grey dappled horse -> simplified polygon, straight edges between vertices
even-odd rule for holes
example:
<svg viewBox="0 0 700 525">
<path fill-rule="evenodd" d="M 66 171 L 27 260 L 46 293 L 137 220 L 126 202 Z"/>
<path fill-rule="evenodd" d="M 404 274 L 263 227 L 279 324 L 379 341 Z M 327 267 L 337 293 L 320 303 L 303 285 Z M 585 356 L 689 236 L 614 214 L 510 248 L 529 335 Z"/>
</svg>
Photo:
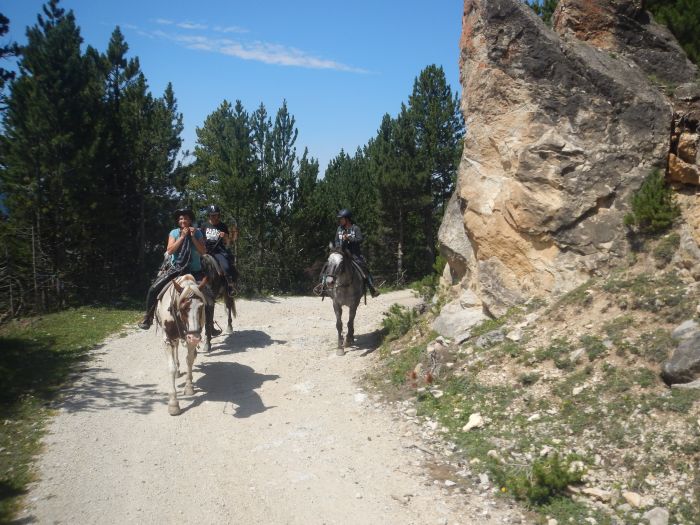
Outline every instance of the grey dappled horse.
<svg viewBox="0 0 700 525">
<path fill-rule="evenodd" d="M 354 321 L 357 308 L 364 293 L 364 285 L 362 276 L 352 263 L 352 257 L 349 253 L 334 249 L 329 256 L 324 273 L 326 281 L 326 288 L 333 300 L 333 306 L 336 318 L 336 326 L 338 334 L 338 346 L 337 355 L 344 355 L 344 348 L 354 344 Z M 349 317 L 347 325 L 347 334 L 343 342 L 343 334 L 342 311 L 343 305 L 349 309 Z"/>
</svg>

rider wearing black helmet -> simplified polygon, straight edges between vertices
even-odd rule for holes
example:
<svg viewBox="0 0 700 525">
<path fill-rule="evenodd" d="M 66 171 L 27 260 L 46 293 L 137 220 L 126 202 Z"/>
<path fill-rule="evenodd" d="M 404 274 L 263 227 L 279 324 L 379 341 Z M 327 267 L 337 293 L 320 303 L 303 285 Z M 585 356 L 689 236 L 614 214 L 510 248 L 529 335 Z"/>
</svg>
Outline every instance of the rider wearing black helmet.
<svg viewBox="0 0 700 525">
<path fill-rule="evenodd" d="M 334 247 L 346 250 L 352 255 L 354 259 L 361 267 L 366 277 L 365 281 L 370 291 L 372 297 L 377 297 L 380 292 L 375 289 L 367 261 L 361 253 L 361 244 L 363 237 L 359 226 L 353 223 L 352 212 L 348 209 L 344 208 L 339 211 L 337 215 L 339 222 L 334 241 Z"/>
<path fill-rule="evenodd" d="M 209 222 L 202 226 L 201 229 L 206 241 L 206 247 L 207 253 L 213 256 L 221 266 L 226 276 L 228 286 L 229 294 L 233 296 L 235 289 L 235 283 L 238 277 L 238 272 L 235 266 L 235 259 L 228 249 L 231 242 L 236 240 L 238 236 L 238 229 L 234 221 L 230 231 L 228 226 L 220 219 L 221 212 L 219 206 L 213 204 L 207 207 L 207 211 Z"/>
</svg>

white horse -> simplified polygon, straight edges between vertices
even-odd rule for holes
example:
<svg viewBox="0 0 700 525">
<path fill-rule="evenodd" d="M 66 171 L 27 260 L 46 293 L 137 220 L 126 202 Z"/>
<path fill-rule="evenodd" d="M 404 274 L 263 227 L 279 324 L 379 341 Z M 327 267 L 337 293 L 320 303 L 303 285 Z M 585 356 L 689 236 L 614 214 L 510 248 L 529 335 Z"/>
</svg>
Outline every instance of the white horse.
<svg viewBox="0 0 700 525">
<path fill-rule="evenodd" d="M 192 368 L 196 355 L 196 349 L 201 340 L 201 331 L 205 324 L 205 307 L 208 301 L 201 289 L 206 285 L 206 277 L 199 286 L 192 275 L 187 274 L 172 281 L 172 286 L 167 286 L 157 305 L 155 317 L 158 325 L 163 329 L 164 335 L 165 350 L 168 367 L 169 400 L 168 409 L 170 415 L 179 415 L 181 412 L 177 398 L 176 387 L 176 381 L 179 371 L 178 344 L 181 339 L 187 347 L 187 371 L 184 395 L 193 395 L 194 391 L 192 383 Z"/>
</svg>

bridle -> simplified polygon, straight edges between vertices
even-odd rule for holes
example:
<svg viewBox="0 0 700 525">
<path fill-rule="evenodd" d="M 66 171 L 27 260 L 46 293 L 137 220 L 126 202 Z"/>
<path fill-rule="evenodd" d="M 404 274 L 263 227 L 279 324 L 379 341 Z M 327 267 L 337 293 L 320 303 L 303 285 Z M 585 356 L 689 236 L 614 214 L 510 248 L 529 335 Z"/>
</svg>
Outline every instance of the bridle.
<svg viewBox="0 0 700 525">
<path fill-rule="evenodd" d="M 206 284 L 206 276 L 199 285 L 193 283 L 185 285 L 178 291 L 177 283 L 173 282 L 174 288 L 176 293 L 173 296 L 169 307 L 169 311 L 175 321 L 179 339 L 185 340 L 187 335 L 201 335 L 202 327 L 203 324 L 200 319 L 200 330 L 189 330 L 186 321 L 182 319 L 183 306 L 191 304 L 192 298 L 196 296 L 202 301 L 202 308 L 205 308 L 206 300 L 198 287 Z"/>
<path fill-rule="evenodd" d="M 344 264 L 349 260 L 349 256 L 342 251 L 338 250 L 334 250 L 331 255 L 336 254 L 340 255 L 342 259 L 339 263 L 332 266 L 331 267 L 327 261 L 326 266 L 327 269 L 332 269 L 332 273 L 325 274 L 333 278 L 333 288 L 342 288 L 350 286 L 352 282 L 352 278 L 348 282 L 340 283 L 338 280 L 338 275 L 341 274 L 346 273 Z M 351 271 L 350 269 L 351 277 L 354 271 L 351 265 Z"/>
</svg>

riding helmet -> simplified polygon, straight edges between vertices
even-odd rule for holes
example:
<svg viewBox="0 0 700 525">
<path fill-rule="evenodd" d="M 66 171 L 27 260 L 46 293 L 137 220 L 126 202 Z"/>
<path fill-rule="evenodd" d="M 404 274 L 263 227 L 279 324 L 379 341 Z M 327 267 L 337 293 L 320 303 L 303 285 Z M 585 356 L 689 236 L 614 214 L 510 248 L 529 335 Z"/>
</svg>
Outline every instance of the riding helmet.
<svg viewBox="0 0 700 525">
<path fill-rule="evenodd" d="M 220 214 L 220 209 L 218 205 L 212 204 L 207 207 L 207 213 L 208 215 L 215 214 Z"/>
<path fill-rule="evenodd" d="M 348 209 L 343 208 L 339 211 L 337 215 L 337 218 L 343 218 L 352 219 L 352 212 Z"/>
<path fill-rule="evenodd" d="M 179 209 L 174 212 L 174 218 L 176 222 L 179 218 L 179 217 L 183 215 L 189 217 L 192 222 L 194 222 L 195 218 L 194 214 L 192 210 L 188 208 L 181 208 L 183 209 Z"/>
</svg>

